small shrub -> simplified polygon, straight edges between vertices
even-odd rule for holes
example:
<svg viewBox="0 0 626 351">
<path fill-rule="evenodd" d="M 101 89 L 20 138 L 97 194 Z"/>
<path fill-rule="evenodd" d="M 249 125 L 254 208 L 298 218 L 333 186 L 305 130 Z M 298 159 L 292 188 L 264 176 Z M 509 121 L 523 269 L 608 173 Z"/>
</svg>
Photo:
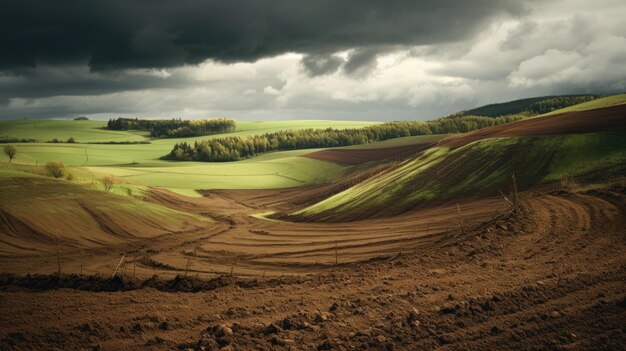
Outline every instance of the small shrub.
<svg viewBox="0 0 626 351">
<path fill-rule="evenodd" d="M 580 184 L 574 179 L 571 177 L 567 176 L 559 181 L 559 183 L 562 189 L 565 190 L 569 191 L 573 191 L 580 188 Z"/>
<path fill-rule="evenodd" d="M 67 139 L 66 143 L 76 143 L 76 140 L 72 137 L 71 137 Z"/>
<path fill-rule="evenodd" d="M 59 139 L 55 138 L 52 139 L 47 142 L 50 143 L 61 143 L 61 141 Z"/>
<path fill-rule="evenodd" d="M 103 179 L 103 184 L 106 191 L 110 191 L 112 189 L 116 182 L 115 178 L 112 176 L 108 176 Z"/>
<path fill-rule="evenodd" d="M 64 165 L 62 161 L 50 161 L 46 163 L 45 168 L 48 175 L 53 177 L 56 178 L 60 178 L 64 176 L 65 174 L 65 169 Z"/>
<path fill-rule="evenodd" d="M 67 172 L 66 179 L 66 180 L 71 181 L 73 181 L 75 178 L 74 174 L 70 172 Z"/>
<path fill-rule="evenodd" d="M 81 116 L 77 117 L 72 120 L 77 121 L 89 120 L 89 118 L 85 116 Z"/>
</svg>

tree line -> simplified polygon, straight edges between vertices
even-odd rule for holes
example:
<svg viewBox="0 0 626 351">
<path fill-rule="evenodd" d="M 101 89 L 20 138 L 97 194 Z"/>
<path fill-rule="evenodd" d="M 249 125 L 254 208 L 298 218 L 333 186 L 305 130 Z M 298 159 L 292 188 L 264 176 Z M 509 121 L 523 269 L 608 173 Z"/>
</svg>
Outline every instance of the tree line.
<svg viewBox="0 0 626 351">
<path fill-rule="evenodd" d="M 266 152 L 314 148 L 321 148 L 345 146 L 363 144 L 402 137 L 424 135 L 466 132 L 487 127 L 511 122 L 524 118 L 524 115 L 512 115 L 494 118 L 477 116 L 449 117 L 427 122 L 413 121 L 406 121 L 390 122 L 357 129 L 318 129 L 284 130 L 260 135 L 223 137 L 199 141 L 192 144 L 185 142 L 177 143 L 165 158 L 175 160 L 216 162 L 235 161 L 255 156 Z"/>
<path fill-rule="evenodd" d="M 554 110 L 563 108 L 596 99 L 600 97 L 599 95 L 566 95 L 562 96 L 549 96 L 529 98 L 500 103 L 491 104 L 461 112 L 454 114 L 456 116 L 466 116 L 475 115 L 489 117 L 497 117 L 505 115 L 514 114 L 525 113 L 533 116 L 550 112 Z"/>
<path fill-rule="evenodd" d="M 528 111 L 537 115 L 547 113 L 559 109 L 571 106 L 590 101 L 597 99 L 600 96 L 594 95 L 582 95 L 578 96 L 563 96 L 551 98 L 533 103 L 528 109 Z"/>
<path fill-rule="evenodd" d="M 226 119 L 222 118 L 218 119 L 188 120 L 177 119 L 161 120 L 149 120 L 134 118 L 117 118 L 108 120 L 107 129 L 116 130 L 145 130 L 150 131 L 150 136 L 154 138 L 166 138 L 189 137 L 234 132 L 236 129 L 236 122 L 232 119 Z"/>
</svg>

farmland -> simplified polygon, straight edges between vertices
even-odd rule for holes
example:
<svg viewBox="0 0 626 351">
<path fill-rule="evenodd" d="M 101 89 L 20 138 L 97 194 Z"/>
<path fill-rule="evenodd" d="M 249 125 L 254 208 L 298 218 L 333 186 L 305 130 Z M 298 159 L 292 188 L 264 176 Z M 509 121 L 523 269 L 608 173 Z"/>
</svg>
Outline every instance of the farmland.
<svg viewBox="0 0 626 351">
<path fill-rule="evenodd" d="M 194 189 L 223 188 L 227 189 L 248 188 L 277 188 L 311 184 L 330 180 L 341 174 L 345 167 L 334 164 L 296 157 L 306 151 L 280 152 L 253 159 L 232 163 L 205 164 L 205 163 L 162 161 L 161 157 L 169 152 L 174 144 L 183 140 L 190 142 L 206 138 L 198 137 L 179 139 L 153 139 L 150 144 L 82 144 L 92 142 L 148 141 L 145 133 L 128 131 L 113 131 L 102 129 L 107 123 L 98 121 L 12 121 L 0 123 L 0 127 L 9 138 L 31 138 L 43 140 L 75 138 L 81 144 L 54 143 L 29 143 L 19 144 L 15 163 L 31 165 L 41 165 L 50 160 L 58 160 L 71 167 L 82 167 L 93 174 L 95 178 L 108 174 L 113 175 L 140 185 L 167 188 L 187 194 L 195 194 Z M 291 122 L 239 122 L 238 130 L 228 135 L 252 135 L 284 129 L 327 128 L 352 128 L 373 124 L 368 122 L 315 121 L 295 121 Z M 252 177 L 255 181 L 249 182 Z"/>
<path fill-rule="evenodd" d="M 616 349 L 623 344 L 623 295 L 626 210 L 624 191 L 626 173 L 625 110 L 619 96 L 592 100 L 596 107 L 581 106 L 462 133 L 410 136 L 350 146 L 269 152 L 231 163 L 163 160 L 176 143 L 235 135 L 250 136 L 286 129 L 359 128 L 373 123 L 328 121 L 241 122 L 234 133 L 188 138 L 150 138 L 142 131 L 107 131 L 99 121 L 1 121 L 6 137 L 43 140 L 75 138 L 78 143 L 16 143 L 16 158 L 0 163 L 0 307 L 8 313 L 0 315 L 0 346 L 76 349 L 86 346 L 105 349 L 217 349 L 225 347 L 287 349 L 297 340 L 307 349 L 335 347 L 349 349 L 370 345 L 402 349 L 407 343 L 431 350 L 445 345 L 476 350 L 497 344 L 512 348 L 551 344 L 556 337 L 561 344 L 584 350 L 600 342 Z M 52 178 L 44 165 L 51 160 L 64 161 L 64 177 Z M 532 341 L 519 337 L 520 330 L 533 337 Z M 103 144 L 110 142 L 150 142 L 139 144 Z M 105 178 L 115 180 L 107 191 Z"/>
</svg>

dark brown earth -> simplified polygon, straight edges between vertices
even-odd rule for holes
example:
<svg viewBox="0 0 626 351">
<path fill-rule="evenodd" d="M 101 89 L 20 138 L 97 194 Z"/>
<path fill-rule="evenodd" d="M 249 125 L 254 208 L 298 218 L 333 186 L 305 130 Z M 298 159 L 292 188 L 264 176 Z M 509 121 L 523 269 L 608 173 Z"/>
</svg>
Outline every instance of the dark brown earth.
<svg viewBox="0 0 626 351">
<path fill-rule="evenodd" d="M 446 138 L 440 142 L 439 146 L 457 147 L 465 145 L 477 140 L 489 138 L 520 136 L 551 135 L 604 132 L 609 133 L 618 133 L 626 131 L 626 104 L 613 106 L 584 111 L 570 112 L 542 117 L 530 118 L 507 124 L 481 129 L 475 131 Z"/>
<path fill-rule="evenodd" d="M 0 278 L 0 349 L 40 350 L 131 349 L 340 350 L 344 349 L 405 350 L 622 350 L 626 344 L 626 205 L 623 187 L 611 190 L 583 192 L 523 193 L 523 209 L 516 214 L 503 213 L 503 204 L 495 200 L 481 200 L 461 204 L 465 231 L 461 231 L 454 211 L 446 207 L 430 211 L 422 210 L 392 219 L 356 222 L 340 226 L 283 223 L 246 219 L 245 213 L 263 209 L 265 193 L 258 196 L 220 193 L 185 204 L 171 194 L 161 193 L 161 201 L 217 214 L 227 231 L 204 239 L 193 267 L 200 271 L 168 282 L 165 289 L 157 281 L 132 291 L 98 292 L 55 288 L 53 283 L 34 293 L 31 286 Z M 140 280 L 157 271 L 165 279 L 173 273 L 183 274 L 185 244 L 172 236 L 169 250 L 161 239 L 151 245 L 168 268 L 141 271 Z M 218 266 L 237 261 L 234 276 L 209 281 L 219 273 Z M 199 292 L 184 292 L 199 284 L 195 279 L 207 282 Z M 334 264 L 335 243 L 338 242 L 338 265 Z"/>
<path fill-rule="evenodd" d="M 331 149 L 327 149 L 303 155 L 306 157 L 348 165 L 356 165 L 368 162 L 386 160 L 396 161 L 410 157 L 433 146 L 433 144 L 417 144 L 415 145 L 410 145 L 395 147 L 375 149 L 349 149 L 343 148 Z"/>
</svg>

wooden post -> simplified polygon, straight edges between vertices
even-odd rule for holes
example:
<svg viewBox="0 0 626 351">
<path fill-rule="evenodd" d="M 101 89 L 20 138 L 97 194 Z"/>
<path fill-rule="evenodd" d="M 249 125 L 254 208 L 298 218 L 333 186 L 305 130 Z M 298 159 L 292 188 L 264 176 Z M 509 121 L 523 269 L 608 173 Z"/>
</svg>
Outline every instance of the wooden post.
<svg viewBox="0 0 626 351">
<path fill-rule="evenodd" d="M 230 276 L 233 277 L 234 269 L 234 265 L 231 265 Z"/>
<path fill-rule="evenodd" d="M 28 258 L 25 258 L 26 269 L 27 275 L 30 275 L 30 271 L 28 262 Z"/>
<path fill-rule="evenodd" d="M 513 196 L 513 202 L 516 210 L 519 205 L 518 191 L 517 187 L 515 174 L 512 175 L 513 189 L 512 188 L 513 192 L 512 198 Z"/>
<path fill-rule="evenodd" d="M 124 260 L 125 256 L 126 255 L 122 255 L 121 259 L 120 260 L 114 270 L 112 276 L 112 278 L 115 277 L 115 276 L 117 272 Z"/>
<path fill-rule="evenodd" d="M 83 262 L 85 254 L 84 250 L 83 249 L 80 259 L 80 276 L 84 275 L 83 274 Z"/>
<path fill-rule="evenodd" d="M 60 246 L 59 241 L 57 236 L 57 257 L 58 271 L 58 275 L 61 275 L 61 267 L 60 250 Z"/>
<path fill-rule="evenodd" d="M 459 217 L 459 222 L 462 234 L 465 234 L 464 224 L 463 221 L 459 205 L 457 202 L 457 209 Z"/>
<path fill-rule="evenodd" d="M 184 276 L 185 277 L 186 277 L 190 266 L 191 258 L 192 257 L 188 257 L 188 259 L 186 265 Z M 232 274 L 232 269 L 231 271 L 231 276 Z"/>
</svg>

